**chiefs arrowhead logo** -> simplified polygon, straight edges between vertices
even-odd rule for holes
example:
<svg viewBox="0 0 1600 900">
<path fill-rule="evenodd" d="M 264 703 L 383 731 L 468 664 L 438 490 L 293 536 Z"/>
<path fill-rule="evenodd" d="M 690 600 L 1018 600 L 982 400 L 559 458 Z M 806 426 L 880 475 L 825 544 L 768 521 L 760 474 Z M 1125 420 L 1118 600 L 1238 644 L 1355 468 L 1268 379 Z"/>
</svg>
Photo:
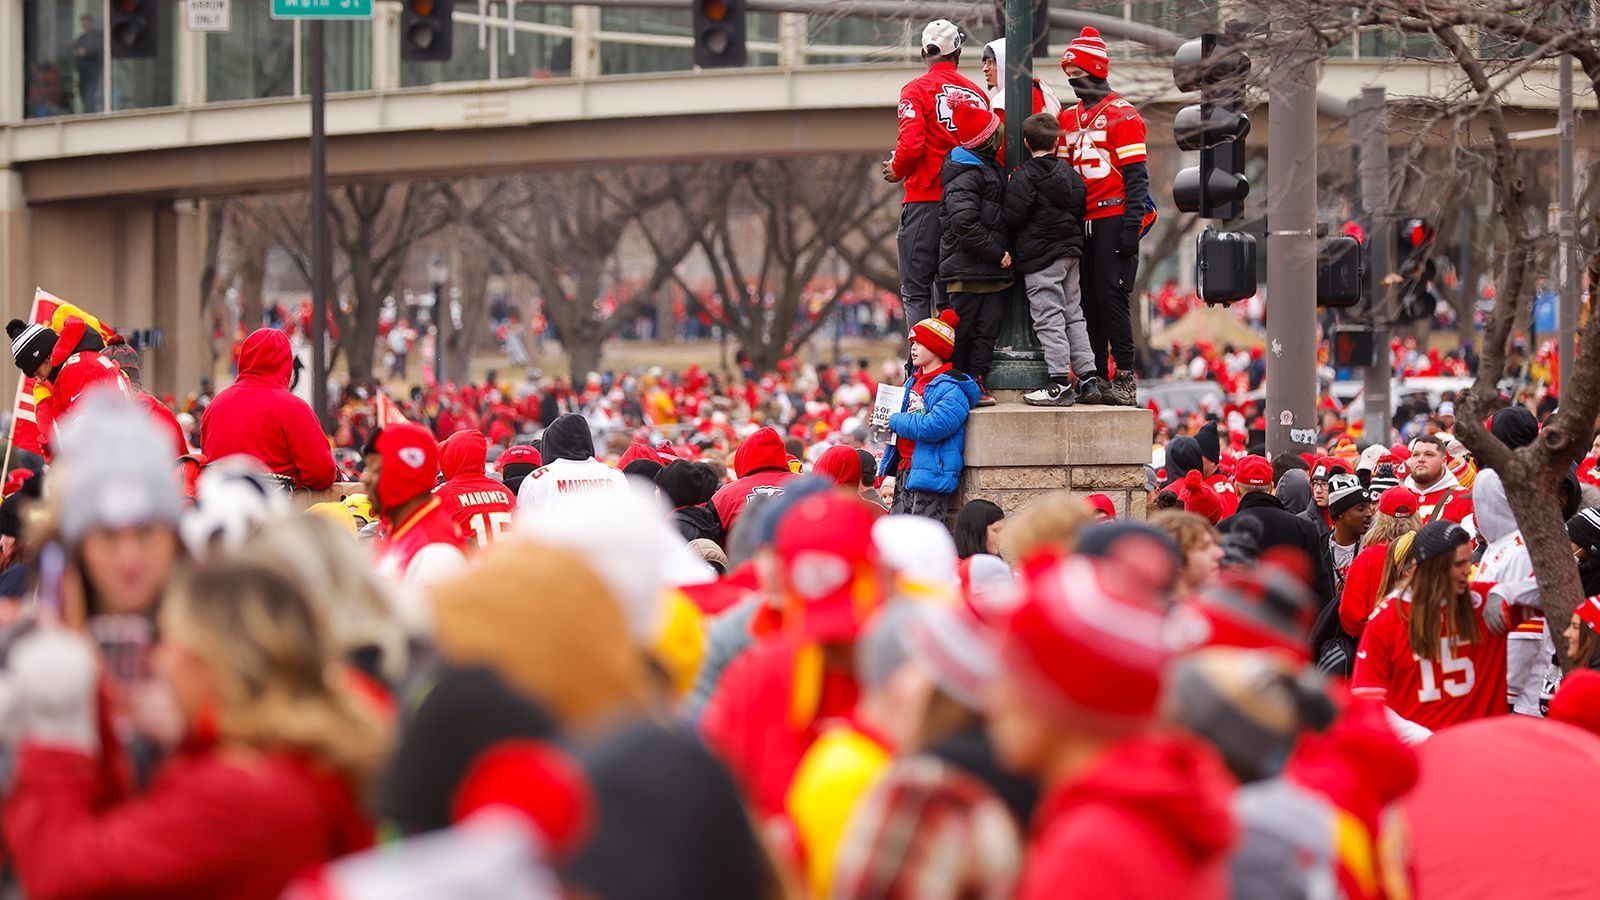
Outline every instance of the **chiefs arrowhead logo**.
<svg viewBox="0 0 1600 900">
<path fill-rule="evenodd" d="M 425 460 L 425 454 L 422 448 L 416 447 L 406 447 L 400 449 L 397 455 L 401 462 L 414 469 L 423 467 Z"/>
<path fill-rule="evenodd" d="M 917 115 L 915 108 L 911 101 L 905 100 L 898 103 L 898 117 L 904 119 L 914 119 Z"/>
</svg>

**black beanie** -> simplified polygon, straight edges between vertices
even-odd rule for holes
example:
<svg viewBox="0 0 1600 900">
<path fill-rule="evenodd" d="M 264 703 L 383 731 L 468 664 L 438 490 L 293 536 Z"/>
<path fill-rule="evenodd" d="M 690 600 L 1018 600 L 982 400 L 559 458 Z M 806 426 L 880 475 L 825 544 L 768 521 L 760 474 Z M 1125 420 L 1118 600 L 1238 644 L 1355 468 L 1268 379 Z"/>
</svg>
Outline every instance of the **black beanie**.
<svg viewBox="0 0 1600 900">
<path fill-rule="evenodd" d="M 1201 453 L 1204 458 L 1214 463 L 1219 463 L 1221 448 L 1217 422 L 1213 420 L 1208 422 L 1197 431 L 1194 437 L 1200 448 Z"/>
<path fill-rule="evenodd" d="M 12 352 L 14 360 L 19 369 L 31 377 L 40 365 L 48 361 L 57 341 L 57 335 L 53 330 L 42 324 L 28 324 L 19 319 L 13 319 L 6 325 L 6 331 L 12 342 Z"/>
<path fill-rule="evenodd" d="M 1413 558 L 1420 564 L 1455 551 L 1457 547 L 1471 542 L 1471 538 L 1467 531 L 1457 523 L 1445 520 L 1437 520 L 1427 524 L 1418 531 L 1413 541 L 1411 552 Z"/>
<path fill-rule="evenodd" d="M 675 460 L 662 469 L 655 477 L 655 482 L 675 508 L 701 505 L 709 501 L 718 487 L 716 474 L 709 465 L 682 460 Z"/>
<path fill-rule="evenodd" d="M 1600 510 L 1592 507 L 1581 510 L 1567 521 L 1566 527 L 1570 542 L 1593 552 L 1600 550 Z"/>
<path fill-rule="evenodd" d="M 1490 419 L 1490 432 L 1509 448 L 1514 450 L 1533 443 L 1539 433 L 1539 422 L 1526 407 L 1515 405 L 1496 412 Z"/>
</svg>

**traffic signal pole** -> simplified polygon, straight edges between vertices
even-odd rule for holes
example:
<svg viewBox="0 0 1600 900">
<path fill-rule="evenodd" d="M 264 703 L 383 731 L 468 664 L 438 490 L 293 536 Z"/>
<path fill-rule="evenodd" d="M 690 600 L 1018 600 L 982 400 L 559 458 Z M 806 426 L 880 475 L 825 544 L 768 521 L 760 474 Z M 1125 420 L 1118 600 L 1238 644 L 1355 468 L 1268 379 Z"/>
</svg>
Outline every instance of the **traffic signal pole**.
<svg viewBox="0 0 1600 900">
<path fill-rule="evenodd" d="M 1269 455 L 1310 451 L 1317 442 L 1316 399 L 1317 339 L 1316 308 L 1317 281 L 1316 192 L 1317 166 L 1317 75 L 1321 55 L 1304 40 L 1285 49 L 1275 62 L 1269 83 L 1268 206 L 1268 294 L 1266 308 L 1268 342 L 1266 363 L 1267 447 Z"/>
<path fill-rule="evenodd" d="M 325 344 L 330 265 L 326 206 L 325 63 L 325 23 L 319 19 L 308 22 L 307 58 L 311 92 L 310 189 L 312 253 L 312 315 L 310 340 L 312 344 L 311 391 L 313 410 L 325 430 L 330 426 L 329 406 L 326 394 L 327 374 Z"/>
<path fill-rule="evenodd" d="M 1363 391 L 1366 439 L 1387 444 L 1390 432 L 1392 360 L 1389 344 L 1388 322 L 1394 311 L 1389 296 L 1390 288 L 1382 283 L 1385 276 L 1394 271 L 1394 218 L 1389 178 L 1388 131 L 1385 88 L 1378 86 L 1364 87 L 1353 112 L 1352 129 L 1361 135 L 1359 175 L 1362 206 L 1368 219 L 1369 320 L 1373 338 L 1373 361 L 1365 371 Z"/>
</svg>

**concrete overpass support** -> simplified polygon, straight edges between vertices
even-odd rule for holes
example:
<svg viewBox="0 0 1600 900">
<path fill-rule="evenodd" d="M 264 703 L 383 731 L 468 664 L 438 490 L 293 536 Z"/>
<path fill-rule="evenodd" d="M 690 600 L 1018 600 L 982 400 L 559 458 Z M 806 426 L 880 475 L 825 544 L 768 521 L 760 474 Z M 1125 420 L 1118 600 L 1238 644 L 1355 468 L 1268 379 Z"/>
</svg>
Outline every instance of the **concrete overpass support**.
<svg viewBox="0 0 1600 900">
<path fill-rule="evenodd" d="M 182 395 L 199 387 L 206 335 L 199 293 L 202 256 L 200 218 L 192 200 L 109 207 L 50 205 L 9 209 L 0 206 L 0 248 L 13 252 L 21 264 L 7 268 L 6 317 L 26 315 L 34 286 L 42 287 L 105 318 L 126 334 L 161 329 L 163 340 L 158 346 L 142 348 L 143 383 L 151 393 Z M 0 390 L 15 391 L 15 369 L 8 366 Z"/>
</svg>

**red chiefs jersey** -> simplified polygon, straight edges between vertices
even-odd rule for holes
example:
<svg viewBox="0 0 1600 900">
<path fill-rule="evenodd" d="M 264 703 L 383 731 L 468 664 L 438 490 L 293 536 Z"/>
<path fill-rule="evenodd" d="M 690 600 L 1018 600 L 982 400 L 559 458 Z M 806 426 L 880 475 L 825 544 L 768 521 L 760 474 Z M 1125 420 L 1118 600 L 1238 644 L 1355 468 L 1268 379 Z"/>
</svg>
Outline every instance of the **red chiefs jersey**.
<svg viewBox="0 0 1600 900">
<path fill-rule="evenodd" d="M 1112 93 L 1087 110 L 1081 102 L 1061 112 L 1059 119 L 1061 134 L 1057 155 L 1072 164 L 1085 179 L 1087 190 L 1085 219 L 1091 220 L 1123 215 L 1125 192 L 1122 174 L 1124 165 L 1146 161 L 1146 128 L 1141 116 L 1133 105 Z"/>
<path fill-rule="evenodd" d="M 1476 530 L 1473 520 L 1473 505 L 1471 491 L 1454 486 L 1419 495 L 1418 515 L 1420 521 L 1446 520 L 1465 525 L 1475 534 Z"/>
<path fill-rule="evenodd" d="M 411 574 L 412 564 L 423 550 L 435 545 L 443 545 L 451 549 L 456 557 L 460 558 L 459 550 L 468 544 L 453 519 L 445 512 L 439 497 L 430 499 L 403 522 L 396 524 L 377 549 L 376 570 L 381 574 L 397 582 L 406 582 Z"/>
<path fill-rule="evenodd" d="M 490 545 L 511 529 L 513 512 L 517 499 L 502 483 L 486 476 L 461 476 L 447 481 L 434 492 L 445 510 L 460 529 L 461 533 L 481 547 Z"/>
<path fill-rule="evenodd" d="M 911 81 L 902 89 L 897 109 L 899 132 L 896 146 L 890 162 L 893 173 L 904 180 L 904 202 L 939 202 L 942 198 L 941 168 L 950 151 L 957 146 L 951 108 L 958 103 L 968 102 L 989 110 L 990 105 L 983 91 L 957 71 L 954 63 L 940 62 L 932 65 L 926 73 Z"/>
<path fill-rule="evenodd" d="M 1239 497 L 1235 484 L 1230 476 L 1219 471 L 1204 479 L 1206 485 L 1213 489 L 1217 494 L 1222 504 L 1224 518 L 1234 515 L 1238 511 Z"/>
<path fill-rule="evenodd" d="M 1488 600 L 1489 583 L 1471 584 L 1479 640 L 1471 644 L 1458 643 L 1447 634 L 1442 636 L 1438 660 L 1420 660 L 1410 648 L 1410 595 L 1388 597 L 1379 607 L 1363 630 L 1354 666 L 1351 684 L 1352 694 L 1384 702 L 1400 716 L 1432 730 L 1508 712 L 1506 697 L 1506 636 L 1490 634 L 1481 612 Z"/>
</svg>

